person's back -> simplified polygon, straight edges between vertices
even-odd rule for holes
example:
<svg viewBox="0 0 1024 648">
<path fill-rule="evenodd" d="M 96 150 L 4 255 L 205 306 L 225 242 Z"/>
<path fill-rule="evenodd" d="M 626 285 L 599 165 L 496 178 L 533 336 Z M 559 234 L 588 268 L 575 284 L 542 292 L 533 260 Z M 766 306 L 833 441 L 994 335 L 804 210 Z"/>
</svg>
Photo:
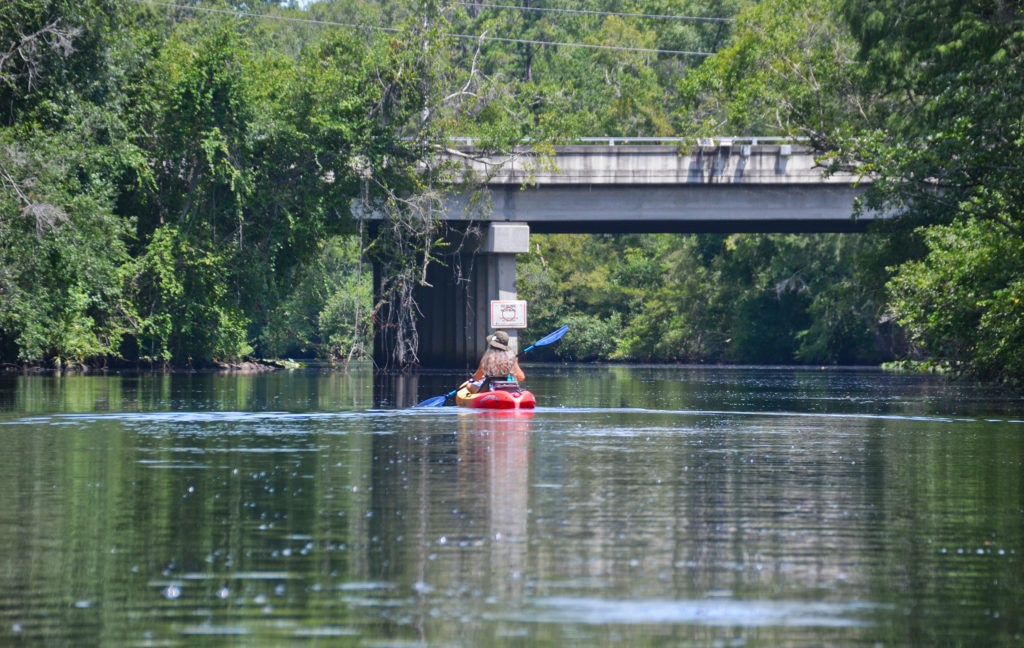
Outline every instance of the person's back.
<svg viewBox="0 0 1024 648">
<path fill-rule="evenodd" d="M 486 350 L 481 359 L 480 366 L 483 370 L 484 376 L 488 378 L 496 378 L 507 379 L 511 375 L 516 364 L 516 355 L 510 351 L 490 347 Z"/>
<path fill-rule="evenodd" d="M 519 366 L 516 355 L 509 347 L 509 335 L 503 331 L 497 331 L 486 338 L 488 346 L 482 357 L 479 365 L 471 380 L 478 384 L 469 388 L 474 393 L 481 389 L 486 390 L 490 381 L 519 381 L 525 379 L 525 375 Z"/>
</svg>

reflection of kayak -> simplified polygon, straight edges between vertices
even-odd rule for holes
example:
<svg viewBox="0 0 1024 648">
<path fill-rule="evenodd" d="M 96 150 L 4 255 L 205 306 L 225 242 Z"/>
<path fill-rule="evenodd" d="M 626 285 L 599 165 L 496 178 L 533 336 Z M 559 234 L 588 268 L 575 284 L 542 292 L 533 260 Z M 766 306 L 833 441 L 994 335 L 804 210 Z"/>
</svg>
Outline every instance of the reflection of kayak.
<svg viewBox="0 0 1024 648">
<path fill-rule="evenodd" d="M 456 394 L 456 402 L 458 406 L 463 407 L 506 410 L 511 409 L 533 409 L 536 404 L 535 396 L 530 392 L 525 390 L 516 392 L 500 390 L 471 393 L 465 388 L 460 388 Z"/>
<path fill-rule="evenodd" d="M 458 413 L 460 425 L 465 421 L 471 421 L 482 422 L 486 425 L 494 424 L 503 426 L 511 422 L 517 425 L 526 424 L 527 428 L 523 431 L 529 431 L 529 422 L 535 414 L 535 409 L 472 409 L 466 407 L 460 409 Z"/>
</svg>

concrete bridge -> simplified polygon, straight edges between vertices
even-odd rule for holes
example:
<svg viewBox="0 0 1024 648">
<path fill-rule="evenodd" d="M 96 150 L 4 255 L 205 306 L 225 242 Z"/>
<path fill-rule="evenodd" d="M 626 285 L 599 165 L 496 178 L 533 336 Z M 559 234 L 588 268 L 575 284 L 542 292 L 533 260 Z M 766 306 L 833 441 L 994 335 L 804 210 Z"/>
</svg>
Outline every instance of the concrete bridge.
<svg viewBox="0 0 1024 648">
<path fill-rule="evenodd" d="M 424 367 L 473 367 L 478 360 L 488 333 L 489 301 L 516 299 L 516 254 L 528 252 L 530 233 L 757 232 L 861 232 L 874 217 L 853 218 L 854 200 L 861 190 L 860 179 L 843 173 L 826 178 L 807 149 L 784 140 L 767 143 L 762 139 L 702 141 L 695 147 L 680 140 L 643 141 L 618 139 L 592 144 L 559 147 L 549 161 L 524 150 L 501 158 L 483 156 L 469 144 L 451 154 L 484 181 L 492 208 L 482 221 L 473 215 L 466 198 L 452 197 L 447 217 L 451 226 L 475 224 L 481 229 L 474 254 L 464 254 L 457 262 L 464 270 L 464 281 L 457 283 L 451 270 L 435 263 L 427 278 L 433 288 L 420 288 L 416 297 L 423 314 L 419 322 L 420 360 Z M 386 333 L 375 333 L 375 360 L 382 365 L 389 347 Z"/>
</svg>

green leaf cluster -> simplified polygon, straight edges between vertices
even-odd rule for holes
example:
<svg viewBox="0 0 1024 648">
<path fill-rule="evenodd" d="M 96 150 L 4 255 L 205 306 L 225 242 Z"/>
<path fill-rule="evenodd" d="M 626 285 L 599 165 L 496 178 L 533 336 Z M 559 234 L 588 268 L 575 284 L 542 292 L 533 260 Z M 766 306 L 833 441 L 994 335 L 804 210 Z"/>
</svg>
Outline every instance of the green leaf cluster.
<svg viewBox="0 0 1024 648">
<path fill-rule="evenodd" d="M 1024 276 L 1024 257 L 1020 243 L 1024 238 L 1024 109 L 1024 10 L 1019 3 L 970 1 L 888 2 L 847 3 L 844 8 L 866 72 L 859 93 L 875 108 L 864 126 L 852 129 L 838 150 L 842 158 L 878 176 L 867 197 L 871 206 L 901 213 L 908 226 L 916 226 L 926 249 L 918 258 L 895 267 L 890 287 L 893 315 L 905 324 L 921 355 L 963 371 L 1018 382 L 1023 380 L 1019 310 L 1016 302 Z"/>
<path fill-rule="evenodd" d="M 112 209 L 113 191 L 100 177 L 102 151 L 86 145 L 68 149 L 65 139 L 39 130 L 17 136 L 9 131 L 0 131 L 0 169 L 6 182 L 0 183 L 0 335 L 13 359 L 32 363 L 48 357 L 59 363 L 81 364 L 88 359 L 115 355 L 127 328 L 121 290 L 124 265 L 130 260 L 124 242 L 129 223 L 115 216 Z"/>
<path fill-rule="evenodd" d="M 948 225 L 932 226 L 922 230 L 928 253 L 924 257 L 901 265 L 890 282 L 893 309 L 922 354 L 940 359 L 958 371 L 968 370 L 987 377 L 1005 377 L 1024 376 L 1024 361 L 1020 352 L 1024 337 L 1024 240 L 1007 236 L 1003 227 L 990 221 L 973 218 Z"/>
<path fill-rule="evenodd" d="M 769 0 L 745 11 L 727 47 L 679 82 L 678 121 L 702 136 L 737 129 L 803 135 L 820 151 L 827 170 L 850 170 L 869 180 L 860 209 L 873 209 L 898 218 L 878 234 L 894 241 L 853 268 L 854 276 L 838 276 L 818 294 L 808 311 L 812 318 L 799 353 L 808 358 L 827 354 L 823 329 L 851 328 L 866 330 L 858 317 L 877 318 L 867 329 L 887 337 L 886 345 L 898 350 L 900 336 L 909 336 L 905 357 L 951 366 L 960 371 L 1012 381 L 1024 380 L 1018 360 L 1021 340 L 1015 306 L 1022 275 L 1020 241 L 1024 235 L 1024 175 L 1024 124 L 1021 100 L 1024 95 L 1024 11 L 1019 3 L 942 0 L 817 1 Z"/>
<path fill-rule="evenodd" d="M 836 130 L 862 118 L 863 105 L 855 89 L 863 73 L 855 64 L 856 46 L 834 0 L 771 0 L 751 6 L 739 15 L 732 37 L 717 53 L 692 73 L 678 77 L 677 84 L 680 99 L 673 118 L 688 134 L 704 136 L 737 135 L 794 135 L 807 137 L 820 144 L 833 141 Z"/>
</svg>

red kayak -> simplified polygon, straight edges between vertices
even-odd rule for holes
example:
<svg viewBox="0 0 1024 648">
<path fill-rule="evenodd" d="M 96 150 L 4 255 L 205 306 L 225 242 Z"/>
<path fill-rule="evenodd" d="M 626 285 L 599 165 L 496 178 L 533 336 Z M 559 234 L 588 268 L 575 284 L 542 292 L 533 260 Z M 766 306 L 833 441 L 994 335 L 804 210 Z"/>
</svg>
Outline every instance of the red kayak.
<svg viewBox="0 0 1024 648">
<path fill-rule="evenodd" d="M 460 388 L 456 394 L 456 404 L 461 407 L 504 410 L 517 409 L 533 409 L 536 405 L 535 397 L 531 392 L 524 390 L 499 390 L 470 393 L 467 388 Z"/>
</svg>

